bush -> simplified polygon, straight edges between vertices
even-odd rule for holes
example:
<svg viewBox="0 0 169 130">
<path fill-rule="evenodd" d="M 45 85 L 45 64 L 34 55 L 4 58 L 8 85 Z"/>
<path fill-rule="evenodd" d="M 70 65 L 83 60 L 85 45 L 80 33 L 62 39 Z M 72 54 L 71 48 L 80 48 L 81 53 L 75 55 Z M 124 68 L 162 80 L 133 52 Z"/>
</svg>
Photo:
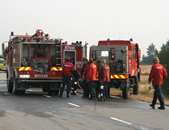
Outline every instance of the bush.
<svg viewBox="0 0 169 130">
<path fill-rule="evenodd" d="M 168 74 L 169 74 L 169 58 L 168 60 L 169 52 L 169 40 L 166 44 L 165 46 L 163 43 L 163 47 L 162 45 L 160 52 L 157 52 L 157 56 L 159 57 L 160 63 L 161 64 L 164 66 Z M 166 80 L 165 79 L 161 89 L 163 94 L 168 97 L 169 97 L 169 75 Z"/>
</svg>

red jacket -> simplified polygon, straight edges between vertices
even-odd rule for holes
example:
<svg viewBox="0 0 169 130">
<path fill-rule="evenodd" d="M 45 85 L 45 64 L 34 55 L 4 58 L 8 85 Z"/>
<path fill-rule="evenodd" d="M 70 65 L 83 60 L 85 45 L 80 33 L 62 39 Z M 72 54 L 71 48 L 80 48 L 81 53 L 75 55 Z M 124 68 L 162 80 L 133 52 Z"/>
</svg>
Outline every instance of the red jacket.
<svg viewBox="0 0 169 130">
<path fill-rule="evenodd" d="M 108 65 L 104 64 L 104 65 L 106 72 L 106 82 L 110 82 L 110 69 Z"/>
<path fill-rule="evenodd" d="M 87 80 L 87 78 L 88 74 L 87 76 L 89 69 L 89 64 L 87 64 L 89 63 L 85 64 L 84 69 L 82 74 L 82 78 L 83 80 Z"/>
<path fill-rule="evenodd" d="M 87 80 L 92 81 L 94 81 L 96 79 L 97 75 L 97 69 L 95 64 L 93 63 L 92 62 L 89 66 L 89 70 L 87 76 Z"/>
<path fill-rule="evenodd" d="M 72 72 L 74 71 L 74 65 L 73 64 L 69 62 L 65 62 L 63 65 L 62 72 L 63 77 L 65 75 L 72 76 Z"/>
<path fill-rule="evenodd" d="M 99 82 L 106 81 L 106 71 L 104 65 L 101 65 L 103 66 L 99 69 L 98 78 Z"/>
<path fill-rule="evenodd" d="M 162 65 L 157 62 L 158 63 L 156 63 L 152 66 L 151 71 L 149 77 L 149 81 L 153 80 L 152 81 L 152 85 L 154 86 L 158 85 L 162 85 L 163 81 L 163 80 L 167 78 L 167 73 L 165 69 Z"/>
</svg>

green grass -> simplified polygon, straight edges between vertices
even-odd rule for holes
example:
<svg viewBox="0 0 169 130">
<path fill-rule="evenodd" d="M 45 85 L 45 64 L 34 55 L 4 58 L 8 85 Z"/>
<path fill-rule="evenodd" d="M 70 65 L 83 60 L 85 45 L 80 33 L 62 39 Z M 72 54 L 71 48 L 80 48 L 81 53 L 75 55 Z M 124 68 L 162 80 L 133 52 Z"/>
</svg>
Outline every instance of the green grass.
<svg viewBox="0 0 169 130">
<path fill-rule="evenodd" d="M 145 86 L 145 87 L 138 91 L 138 93 L 143 95 L 152 96 L 153 95 L 153 91 L 149 89 L 149 88 Z"/>
</svg>

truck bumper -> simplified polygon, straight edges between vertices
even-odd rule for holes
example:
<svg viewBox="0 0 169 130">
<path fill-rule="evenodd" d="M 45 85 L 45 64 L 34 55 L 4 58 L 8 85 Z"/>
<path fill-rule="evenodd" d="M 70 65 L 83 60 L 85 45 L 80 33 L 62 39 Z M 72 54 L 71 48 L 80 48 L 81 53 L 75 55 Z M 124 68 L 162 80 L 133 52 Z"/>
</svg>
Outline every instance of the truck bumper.
<svg viewBox="0 0 169 130">
<path fill-rule="evenodd" d="M 31 88 L 40 88 L 50 90 L 59 90 L 61 87 L 62 80 L 32 80 L 22 79 L 24 80 L 18 79 L 17 82 L 18 86 L 17 84 L 17 90 L 23 90 Z"/>
<path fill-rule="evenodd" d="M 60 82 L 61 84 L 62 80 L 18 80 L 17 83 L 25 82 L 30 83 L 56 83 Z"/>
<path fill-rule="evenodd" d="M 6 71 L 6 68 L 0 68 L 0 70 L 5 71 Z"/>
</svg>

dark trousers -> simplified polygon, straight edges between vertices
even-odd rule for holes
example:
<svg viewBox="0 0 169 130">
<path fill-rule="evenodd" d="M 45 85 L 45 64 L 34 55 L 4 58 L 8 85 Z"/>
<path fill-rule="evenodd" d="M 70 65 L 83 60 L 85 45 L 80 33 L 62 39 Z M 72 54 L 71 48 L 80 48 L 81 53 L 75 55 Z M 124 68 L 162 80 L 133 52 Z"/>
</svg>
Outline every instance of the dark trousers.
<svg viewBox="0 0 169 130">
<path fill-rule="evenodd" d="M 88 85 L 91 96 L 90 98 L 95 98 L 95 94 L 94 91 L 95 93 L 94 88 L 93 81 L 89 81 L 91 82 L 88 82 Z"/>
<path fill-rule="evenodd" d="M 163 106 L 164 106 L 164 102 L 161 91 L 161 86 L 163 85 L 157 85 L 153 88 L 155 88 L 154 97 L 152 103 L 154 106 L 156 103 L 158 98 L 159 102 L 160 100 L 160 105 Z"/>
<path fill-rule="evenodd" d="M 108 88 L 109 90 L 108 86 L 108 82 L 105 82 L 104 87 L 104 91 L 106 99 L 108 99 Z"/>
<path fill-rule="evenodd" d="M 67 84 L 67 93 L 68 95 L 70 90 L 71 84 L 71 76 L 65 75 L 63 77 L 63 85 L 60 91 L 60 95 L 62 95 L 66 84 Z"/>
<path fill-rule="evenodd" d="M 89 97 L 89 91 L 88 82 L 85 80 L 83 80 L 83 96 Z"/>
<path fill-rule="evenodd" d="M 101 92 L 100 86 L 100 82 L 95 82 L 96 85 L 95 88 L 96 95 L 95 93 L 97 99 L 98 97 L 98 96 Z"/>
</svg>

